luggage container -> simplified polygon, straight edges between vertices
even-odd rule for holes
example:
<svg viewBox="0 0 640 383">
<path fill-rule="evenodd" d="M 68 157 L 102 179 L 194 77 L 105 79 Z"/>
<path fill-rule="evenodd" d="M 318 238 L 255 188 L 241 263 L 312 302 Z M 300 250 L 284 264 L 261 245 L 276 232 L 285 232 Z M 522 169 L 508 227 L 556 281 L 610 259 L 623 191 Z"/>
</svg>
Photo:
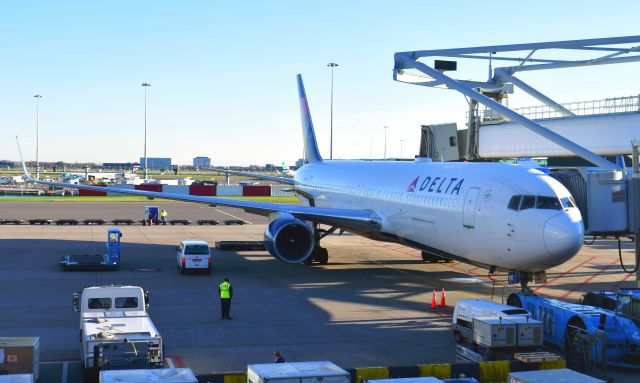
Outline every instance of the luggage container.
<svg viewBox="0 0 640 383">
<path fill-rule="evenodd" d="M 516 347 L 516 336 L 517 324 L 506 320 L 501 317 L 477 317 L 473 319 L 473 341 L 478 344 L 490 348 L 495 348 Z"/>
<path fill-rule="evenodd" d="M 565 368 L 566 369 L 538 370 L 533 371 L 511 372 L 509 375 L 509 383 L 547 383 L 551 382 L 556 383 L 605 383 L 605 381 Z"/>
<path fill-rule="evenodd" d="M 13 374 L 11 375 L 0 375 L 0 383 L 34 383 L 35 381 L 33 375 L 34 374 Z"/>
<path fill-rule="evenodd" d="M 37 380 L 39 376 L 39 337 L 0 337 L 0 375 L 7 374 L 33 374 L 33 381 Z"/>
<path fill-rule="evenodd" d="M 250 364 L 247 368 L 247 379 L 248 383 L 351 383 L 351 375 L 345 370 L 331 362 L 327 361 L 318 361 L 314 362 L 275 363 L 269 364 Z"/>
<path fill-rule="evenodd" d="M 441 383 L 445 381 L 434 377 L 415 377 L 413 378 L 405 378 L 385 379 L 381 379 L 367 380 L 364 382 L 371 383 Z"/>
<path fill-rule="evenodd" d="M 158 383 L 197 383 L 198 381 L 196 377 L 190 368 L 169 368 L 167 369 L 144 369 L 122 370 L 104 370 L 100 372 L 100 383 L 120 383 L 124 382 L 133 383 L 157 382 Z"/>
<path fill-rule="evenodd" d="M 543 345 L 543 327 L 542 322 L 528 317 L 510 317 L 505 319 L 506 321 L 517 324 L 516 341 L 517 347 L 534 347 Z"/>
</svg>

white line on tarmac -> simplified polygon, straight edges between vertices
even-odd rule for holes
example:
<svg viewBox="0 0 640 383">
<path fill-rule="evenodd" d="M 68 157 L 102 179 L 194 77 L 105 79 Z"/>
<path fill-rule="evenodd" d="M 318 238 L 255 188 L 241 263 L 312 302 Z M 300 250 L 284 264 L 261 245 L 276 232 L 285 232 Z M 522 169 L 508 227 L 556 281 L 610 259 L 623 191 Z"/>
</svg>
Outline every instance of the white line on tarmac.
<svg viewBox="0 0 640 383">
<path fill-rule="evenodd" d="M 168 364 L 171 369 L 175 368 L 174 364 L 171 358 L 166 358 L 166 360 Z"/>
<path fill-rule="evenodd" d="M 370 262 L 380 265 L 385 267 L 403 274 L 411 276 L 412 274 L 403 270 L 389 266 L 383 263 L 361 256 L 361 258 L 365 259 Z"/>
<path fill-rule="evenodd" d="M 221 210 L 217 208 L 215 210 L 221 213 L 225 214 L 234 218 L 245 222 L 249 224 L 252 224 L 252 222 L 250 222 L 244 219 L 229 213 Z"/>
<path fill-rule="evenodd" d="M 63 362 L 62 369 L 61 379 L 61 383 L 67 383 L 68 373 L 68 362 Z"/>
</svg>

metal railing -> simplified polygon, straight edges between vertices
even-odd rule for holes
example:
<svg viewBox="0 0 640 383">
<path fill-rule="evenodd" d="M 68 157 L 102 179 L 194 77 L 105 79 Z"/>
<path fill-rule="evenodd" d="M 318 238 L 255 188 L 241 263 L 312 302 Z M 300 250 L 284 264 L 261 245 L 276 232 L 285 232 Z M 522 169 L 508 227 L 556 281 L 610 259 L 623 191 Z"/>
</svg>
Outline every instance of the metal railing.
<svg viewBox="0 0 640 383">
<path fill-rule="evenodd" d="M 514 111 L 531 120 L 541 120 L 559 118 L 569 118 L 577 116 L 588 116 L 640 112 L 640 95 L 633 96 L 610 98 L 597 100 L 574 102 L 561 104 L 564 108 L 574 115 L 569 116 L 546 105 L 542 105 L 517 108 L 513 108 Z M 480 110 L 480 124 L 493 124 L 510 121 L 507 118 L 489 108 Z"/>
</svg>

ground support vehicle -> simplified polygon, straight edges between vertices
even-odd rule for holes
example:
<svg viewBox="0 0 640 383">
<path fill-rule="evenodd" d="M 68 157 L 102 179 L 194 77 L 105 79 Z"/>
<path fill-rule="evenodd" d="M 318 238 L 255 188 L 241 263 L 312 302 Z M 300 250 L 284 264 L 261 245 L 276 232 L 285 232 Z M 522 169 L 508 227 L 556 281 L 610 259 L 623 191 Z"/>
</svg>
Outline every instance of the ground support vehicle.
<svg viewBox="0 0 640 383">
<path fill-rule="evenodd" d="M 533 318 L 542 321 L 544 326 L 544 340 L 546 344 L 556 346 L 564 351 L 569 365 L 579 369 L 589 370 L 593 368 L 606 371 L 606 365 L 630 368 L 640 368 L 640 330 L 638 326 L 640 322 L 637 318 L 621 315 L 615 311 L 581 304 L 570 303 L 521 293 L 513 293 L 508 297 L 507 304 L 524 308 L 531 312 Z"/>
<path fill-rule="evenodd" d="M 607 291 L 592 292 L 586 293 L 580 304 L 603 308 L 608 310 L 615 311 L 617 315 L 626 317 L 640 321 L 640 289 L 636 288 L 627 288 L 618 290 L 618 292 L 605 292 Z"/>
<path fill-rule="evenodd" d="M 101 254 L 93 254 L 67 255 L 63 256 L 60 265 L 65 270 L 114 270 L 119 268 L 120 264 L 120 243 L 122 235 L 119 229 L 115 228 L 109 228 L 107 232 L 107 239 L 105 253 Z"/>
<path fill-rule="evenodd" d="M 204 271 L 210 275 L 212 266 L 212 258 L 210 248 L 208 243 L 204 241 L 182 241 L 178 247 L 176 247 L 177 253 L 177 267 L 181 274 L 183 274 L 189 270 L 199 270 Z"/>
<path fill-rule="evenodd" d="M 85 381 L 95 380 L 101 370 L 162 368 L 164 364 L 163 340 L 148 314 L 149 300 L 148 293 L 138 286 L 98 286 L 85 288 L 81 294 L 74 292 L 73 301 L 74 311 L 80 311 L 80 331 L 81 353 L 84 370 Z"/>
</svg>

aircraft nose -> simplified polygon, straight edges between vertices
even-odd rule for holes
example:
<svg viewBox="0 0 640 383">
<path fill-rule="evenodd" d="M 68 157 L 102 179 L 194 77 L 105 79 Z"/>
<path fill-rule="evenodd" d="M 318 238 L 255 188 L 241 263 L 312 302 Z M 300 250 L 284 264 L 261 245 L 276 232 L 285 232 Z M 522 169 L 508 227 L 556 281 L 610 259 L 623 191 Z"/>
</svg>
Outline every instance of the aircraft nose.
<svg viewBox="0 0 640 383">
<path fill-rule="evenodd" d="M 570 216 L 563 214 L 559 214 L 552 217 L 545 223 L 544 230 L 544 242 L 548 252 L 554 257 L 563 258 L 562 262 L 570 258 L 578 252 L 582 245 L 584 234 L 584 228 L 581 220 L 573 221 Z"/>
</svg>

